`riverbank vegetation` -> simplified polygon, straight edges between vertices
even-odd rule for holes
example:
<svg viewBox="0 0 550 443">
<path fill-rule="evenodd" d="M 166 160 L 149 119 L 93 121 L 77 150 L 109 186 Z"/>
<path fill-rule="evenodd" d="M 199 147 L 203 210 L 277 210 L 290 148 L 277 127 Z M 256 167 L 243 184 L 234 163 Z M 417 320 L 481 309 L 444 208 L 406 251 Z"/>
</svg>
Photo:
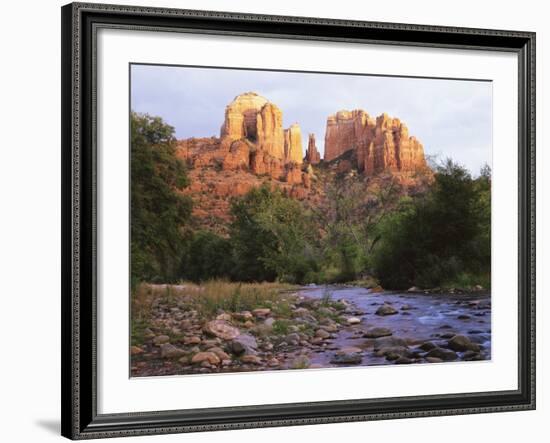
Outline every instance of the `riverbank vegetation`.
<svg viewBox="0 0 550 443">
<path fill-rule="evenodd" d="M 433 179 L 415 192 L 407 192 L 391 173 L 374 178 L 366 178 L 353 173 L 341 174 L 323 183 L 325 198 L 315 206 L 292 198 L 276 188 L 266 185 L 252 189 L 243 196 L 234 198 L 231 203 L 231 220 L 227 235 L 223 236 L 197 227 L 192 216 L 192 200 L 178 191 L 189 184 L 185 166 L 176 156 L 173 129 L 158 118 L 132 113 L 131 118 L 132 157 L 131 162 L 131 263 L 132 283 L 135 293 L 140 282 L 171 283 L 184 280 L 196 283 L 223 280 L 228 292 L 220 286 L 211 293 L 226 294 L 217 301 L 205 296 L 206 309 L 222 308 L 218 303 L 233 303 L 241 309 L 254 306 L 261 307 L 265 295 L 254 282 L 275 282 L 279 284 L 342 283 L 367 280 L 372 287 L 379 283 L 386 289 L 404 289 L 414 286 L 425 288 L 490 286 L 490 197 L 491 173 L 487 166 L 475 178 L 463 167 L 449 160 L 435 167 Z M 208 287 L 216 282 L 203 285 L 203 294 L 209 294 Z M 256 300 L 248 306 L 248 299 Z"/>
</svg>

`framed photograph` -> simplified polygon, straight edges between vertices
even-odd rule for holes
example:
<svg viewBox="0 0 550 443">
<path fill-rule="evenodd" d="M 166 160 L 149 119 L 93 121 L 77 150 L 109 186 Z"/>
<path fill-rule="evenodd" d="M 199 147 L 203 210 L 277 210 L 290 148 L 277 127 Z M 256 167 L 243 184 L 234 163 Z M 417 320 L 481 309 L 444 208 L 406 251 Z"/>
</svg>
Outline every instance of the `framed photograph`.
<svg viewBox="0 0 550 443">
<path fill-rule="evenodd" d="M 62 434 L 71 439 L 94 438 L 535 409 L 535 33 L 524 32 L 91 4 L 71 3 L 62 7 Z"/>
</svg>

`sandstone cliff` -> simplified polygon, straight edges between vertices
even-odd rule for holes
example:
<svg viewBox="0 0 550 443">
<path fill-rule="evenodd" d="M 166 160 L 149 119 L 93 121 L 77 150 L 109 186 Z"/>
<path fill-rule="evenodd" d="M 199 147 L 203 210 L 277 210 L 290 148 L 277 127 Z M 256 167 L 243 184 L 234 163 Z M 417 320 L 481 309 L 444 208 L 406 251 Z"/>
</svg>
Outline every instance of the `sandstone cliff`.
<svg viewBox="0 0 550 443">
<path fill-rule="evenodd" d="M 328 117 L 325 138 L 325 161 L 331 161 L 352 150 L 356 157 L 358 170 L 370 175 L 385 171 L 396 172 L 412 172 L 427 168 L 422 144 L 414 137 L 410 137 L 406 125 L 396 118 L 391 118 L 387 114 L 383 114 L 375 119 L 362 110 L 342 111 Z"/>
<path fill-rule="evenodd" d="M 312 207 L 317 207 L 325 197 L 325 186 L 337 176 L 357 169 L 366 186 L 384 176 L 381 172 L 391 172 L 405 188 L 420 185 L 415 172 L 426 165 L 422 146 L 416 138 L 409 136 L 407 128 L 399 119 L 391 118 L 384 114 L 375 119 L 362 110 L 342 111 L 328 117 L 325 139 L 325 161 L 322 165 L 314 134 L 309 134 L 306 154 L 303 154 L 301 129 L 297 122 L 284 130 L 282 110 L 272 103 L 252 91 L 238 96 L 227 105 L 219 137 L 192 138 L 178 141 L 177 155 L 188 163 L 191 185 L 182 192 L 192 197 L 194 202 L 193 212 L 202 226 L 224 234 L 231 219 L 230 212 L 231 197 L 243 195 L 253 188 L 264 184 L 280 189 L 287 195 L 304 200 Z"/>
<path fill-rule="evenodd" d="M 315 134 L 309 134 L 308 145 L 305 156 L 304 161 L 311 165 L 315 165 L 320 163 L 321 157 L 316 145 Z"/>
</svg>

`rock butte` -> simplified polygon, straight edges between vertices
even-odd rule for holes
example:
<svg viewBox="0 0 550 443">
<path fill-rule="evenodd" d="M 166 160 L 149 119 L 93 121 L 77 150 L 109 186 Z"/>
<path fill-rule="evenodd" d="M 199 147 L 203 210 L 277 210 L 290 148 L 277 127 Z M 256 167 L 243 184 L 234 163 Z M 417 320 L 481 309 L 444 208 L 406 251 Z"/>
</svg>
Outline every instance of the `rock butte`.
<svg viewBox="0 0 550 443">
<path fill-rule="evenodd" d="M 376 174 L 384 171 L 399 172 L 412 172 L 416 170 L 426 168 L 426 162 L 422 145 L 415 137 L 409 136 L 408 129 L 399 119 L 390 117 L 384 113 L 375 119 L 363 110 L 356 110 L 350 111 L 342 110 L 328 117 L 325 138 L 325 161 L 331 161 L 350 151 L 354 151 L 356 156 L 358 169 L 367 174 Z"/>
<path fill-rule="evenodd" d="M 390 117 L 385 113 L 375 119 L 362 110 L 340 111 L 328 117 L 325 138 L 325 156 L 323 161 L 317 148 L 315 134 L 309 134 L 305 156 L 303 151 L 301 128 L 297 122 L 283 129 L 283 114 L 280 108 L 255 92 L 247 92 L 237 96 L 226 107 L 219 137 L 191 138 L 177 141 L 177 156 L 185 161 L 190 167 L 191 186 L 181 191 L 194 197 L 194 215 L 204 221 L 204 225 L 216 229 L 229 221 L 230 197 L 244 195 L 252 188 L 266 183 L 266 177 L 271 179 L 269 186 L 278 188 L 293 198 L 310 200 L 315 204 L 322 196 L 323 192 L 312 167 L 323 162 L 336 173 L 346 173 L 355 168 L 366 176 L 376 175 L 383 172 L 390 172 L 406 186 L 416 184 L 416 171 L 432 172 L 427 168 L 422 145 L 415 137 L 409 136 L 407 127 L 399 119 Z"/>
</svg>

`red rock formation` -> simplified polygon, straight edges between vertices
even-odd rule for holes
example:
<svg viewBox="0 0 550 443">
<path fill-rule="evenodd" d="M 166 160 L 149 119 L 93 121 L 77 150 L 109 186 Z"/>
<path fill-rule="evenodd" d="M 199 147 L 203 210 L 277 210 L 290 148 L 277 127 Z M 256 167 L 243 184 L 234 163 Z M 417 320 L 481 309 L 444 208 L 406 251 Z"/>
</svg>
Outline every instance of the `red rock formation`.
<svg viewBox="0 0 550 443">
<path fill-rule="evenodd" d="M 284 156 L 285 162 L 292 162 L 297 164 L 301 164 L 303 160 L 303 151 L 302 146 L 301 131 L 300 127 L 297 123 L 293 123 L 289 128 L 284 131 Z"/>
<path fill-rule="evenodd" d="M 255 141 L 257 136 L 257 115 L 265 104 L 268 104 L 266 99 L 253 92 L 248 92 L 238 96 L 226 107 L 225 114 L 225 119 L 221 129 L 221 138 L 228 137 L 232 140 L 238 140 L 244 138 L 248 138 Z"/>
<path fill-rule="evenodd" d="M 321 159 L 319 151 L 317 150 L 315 136 L 314 134 L 309 134 L 308 146 L 306 151 L 306 155 L 305 156 L 304 161 L 310 164 L 315 165 L 319 163 Z"/>
<path fill-rule="evenodd" d="M 355 153 L 359 170 L 369 174 L 375 174 L 387 170 L 393 172 L 410 172 L 427 167 L 422 144 L 414 137 L 409 136 L 407 127 L 399 119 L 383 114 L 375 120 L 362 110 L 342 111 L 328 117 L 325 139 L 325 160 L 330 161 L 351 150 Z"/>
</svg>

